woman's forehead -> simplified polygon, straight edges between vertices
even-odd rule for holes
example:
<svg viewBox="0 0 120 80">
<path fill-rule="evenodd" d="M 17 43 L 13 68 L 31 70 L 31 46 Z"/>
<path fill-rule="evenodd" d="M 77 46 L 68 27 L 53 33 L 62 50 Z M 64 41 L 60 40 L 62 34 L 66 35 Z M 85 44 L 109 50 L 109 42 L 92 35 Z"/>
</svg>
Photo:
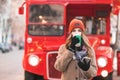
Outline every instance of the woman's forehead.
<svg viewBox="0 0 120 80">
<path fill-rule="evenodd" d="M 72 30 L 82 30 L 79 28 L 75 28 Z"/>
</svg>

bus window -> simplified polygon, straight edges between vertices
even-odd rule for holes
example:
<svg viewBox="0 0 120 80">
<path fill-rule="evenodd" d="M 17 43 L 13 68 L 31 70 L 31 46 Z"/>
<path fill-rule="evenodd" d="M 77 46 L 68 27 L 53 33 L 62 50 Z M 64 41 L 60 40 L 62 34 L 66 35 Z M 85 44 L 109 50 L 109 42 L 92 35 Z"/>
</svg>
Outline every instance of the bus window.
<svg viewBox="0 0 120 80">
<path fill-rule="evenodd" d="M 94 18 L 93 21 L 92 32 L 90 33 L 95 34 L 105 34 L 106 32 L 106 22 L 105 18 Z"/>
<path fill-rule="evenodd" d="M 63 35 L 64 29 L 63 25 L 46 25 L 34 24 L 30 24 L 28 27 L 28 32 L 30 35 L 37 36 L 59 36 Z"/>
<path fill-rule="evenodd" d="M 82 21 L 83 21 L 86 27 L 86 34 L 94 34 L 99 35 L 106 34 L 106 19 L 104 18 L 88 17 L 82 17 Z"/>
<path fill-rule="evenodd" d="M 29 22 L 33 22 L 48 23 L 63 23 L 63 16 L 64 12 L 63 14 L 64 8 L 62 5 L 56 4 L 35 4 L 33 5 L 34 4 L 30 5 L 29 12 Z"/>
</svg>

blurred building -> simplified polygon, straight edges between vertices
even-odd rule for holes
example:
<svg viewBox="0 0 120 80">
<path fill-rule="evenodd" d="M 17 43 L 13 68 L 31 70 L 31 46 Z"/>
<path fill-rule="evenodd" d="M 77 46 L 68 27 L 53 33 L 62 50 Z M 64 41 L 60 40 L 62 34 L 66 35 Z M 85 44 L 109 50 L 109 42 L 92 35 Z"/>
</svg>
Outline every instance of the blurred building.
<svg viewBox="0 0 120 80">
<path fill-rule="evenodd" d="M 10 22 L 10 18 L 9 17 L 10 13 L 10 9 L 7 8 L 10 8 L 11 2 L 10 0 L 0 0 L 0 43 L 3 42 L 1 43 L 6 42 L 10 43 L 11 39 L 10 36 L 11 32 L 11 28 L 10 25 L 11 27 Z"/>
<path fill-rule="evenodd" d="M 24 0 L 0 0 L 0 43 L 6 42 L 9 43 L 16 42 L 16 43 L 20 40 L 18 39 L 24 38 L 25 23 L 25 18 L 23 14 L 22 16 L 18 14 L 18 7 L 22 4 Z"/>
<path fill-rule="evenodd" d="M 110 40 L 111 44 L 111 45 L 115 45 L 116 40 L 117 28 L 117 15 L 115 15 L 111 13 L 111 20 L 110 18 L 111 22 L 111 26 L 110 24 L 111 28 L 110 32 L 111 36 L 111 42 Z"/>
<path fill-rule="evenodd" d="M 112 40 L 111 41 L 113 45 L 114 43 L 114 48 L 116 49 L 120 49 L 120 44 L 119 46 L 120 42 L 120 0 L 113 0 L 113 5 L 111 19 L 111 28 Z"/>
<path fill-rule="evenodd" d="M 12 6 L 10 16 L 12 19 L 12 42 L 14 42 L 18 43 L 20 39 L 21 40 L 22 39 L 23 41 L 24 37 L 25 25 L 25 14 L 23 15 L 19 15 L 18 13 L 18 9 L 25 0 L 12 0 L 11 8 Z"/>
</svg>

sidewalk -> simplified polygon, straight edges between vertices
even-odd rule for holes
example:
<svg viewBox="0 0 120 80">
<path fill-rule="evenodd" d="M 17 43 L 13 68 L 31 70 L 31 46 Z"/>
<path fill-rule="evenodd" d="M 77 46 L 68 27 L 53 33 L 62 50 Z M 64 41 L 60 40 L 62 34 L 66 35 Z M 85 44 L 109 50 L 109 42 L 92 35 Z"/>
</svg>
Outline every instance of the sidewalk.
<svg viewBox="0 0 120 80">
<path fill-rule="evenodd" d="M 116 69 L 113 73 L 113 80 L 120 80 L 120 76 L 117 76 L 117 72 Z"/>
</svg>

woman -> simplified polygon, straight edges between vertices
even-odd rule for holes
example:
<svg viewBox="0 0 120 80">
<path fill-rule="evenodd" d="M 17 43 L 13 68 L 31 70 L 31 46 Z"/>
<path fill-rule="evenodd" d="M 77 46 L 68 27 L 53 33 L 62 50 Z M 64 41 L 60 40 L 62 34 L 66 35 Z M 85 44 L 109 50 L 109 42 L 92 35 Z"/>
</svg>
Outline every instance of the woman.
<svg viewBox="0 0 120 80">
<path fill-rule="evenodd" d="M 85 30 L 84 25 L 81 20 L 75 19 L 74 19 L 70 22 L 69 29 L 69 35 L 66 41 L 66 43 L 60 46 L 58 54 L 56 61 L 54 65 L 55 69 L 61 72 L 62 72 L 61 79 L 62 80 L 86 80 L 91 79 L 96 76 L 97 72 L 97 68 L 96 63 L 95 53 L 89 42 L 89 41 L 86 36 L 85 37 L 84 30 Z"/>
</svg>

